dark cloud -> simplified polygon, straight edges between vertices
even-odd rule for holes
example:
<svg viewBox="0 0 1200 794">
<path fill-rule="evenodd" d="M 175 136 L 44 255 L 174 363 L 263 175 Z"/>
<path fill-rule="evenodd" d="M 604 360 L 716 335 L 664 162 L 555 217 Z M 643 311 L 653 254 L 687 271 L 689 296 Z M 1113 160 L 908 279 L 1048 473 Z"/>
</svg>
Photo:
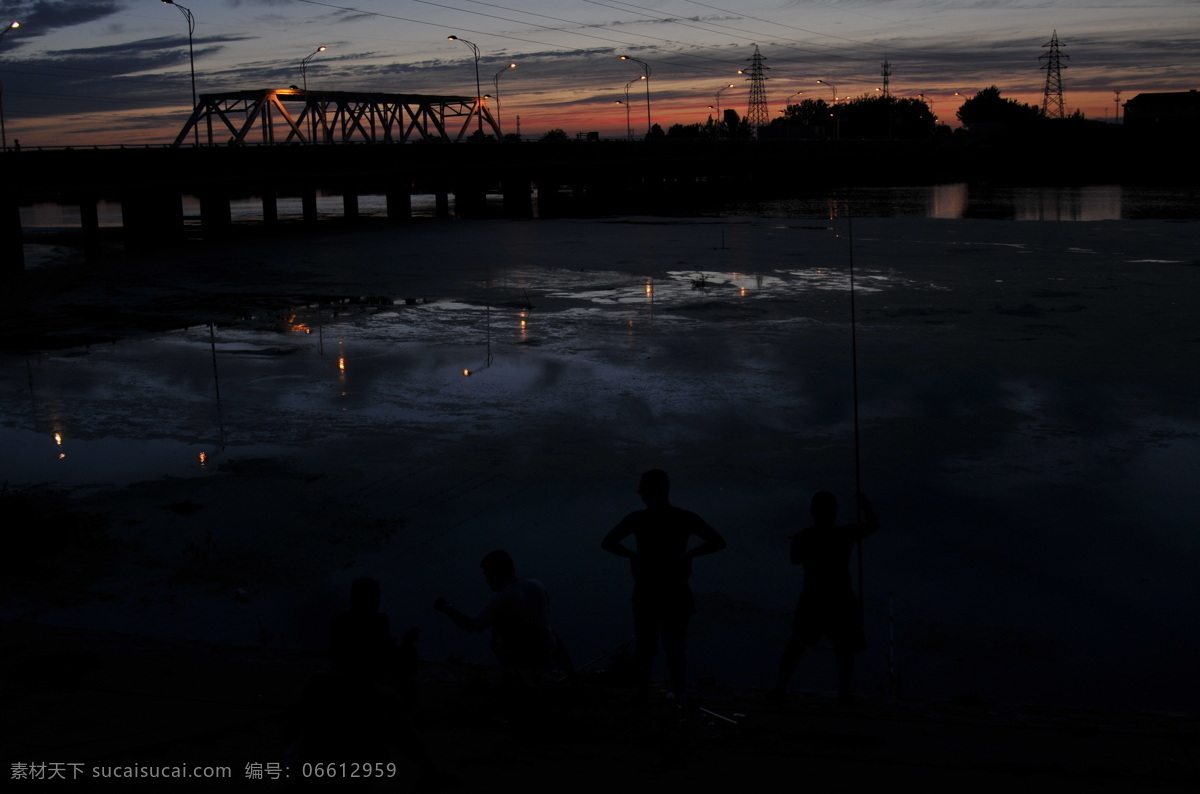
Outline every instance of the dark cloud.
<svg viewBox="0 0 1200 794">
<path fill-rule="evenodd" d="M 273 7 L 290 5 L 294 3 L 294 0 L 225 0 L 224 5 L 233 8 L 237 8 L 247 6 L 262 6 Z"/>
<path fill-rule="evenodd" d="M 100 58 L 134 56 L 154 57 L 157 52 L 170 50 L 187 49 L 189 42 L 186 35 L 160 37 L 116 44 L 65 50 L 49 50 L 46 55 L 56 58 Z M 210 36 L 193 38 L 193 44 L 198 59 L 202 51 L 206 55 L 211 55 L 220 51 L 225 43 L 251 39 L 251 36 Z"/>
<path fill-rule="evenodd" d="M 16 20 L 21 22 L 21 33 L 23 37 L 40 37 L 56 30 L 95 21 L 115 14 L 123 10 L 123 4 L 114 0 L 96 0 L 80 2 L 68 2 L 64 0 L 0 0 L 0 20 Z"/>
</svg>

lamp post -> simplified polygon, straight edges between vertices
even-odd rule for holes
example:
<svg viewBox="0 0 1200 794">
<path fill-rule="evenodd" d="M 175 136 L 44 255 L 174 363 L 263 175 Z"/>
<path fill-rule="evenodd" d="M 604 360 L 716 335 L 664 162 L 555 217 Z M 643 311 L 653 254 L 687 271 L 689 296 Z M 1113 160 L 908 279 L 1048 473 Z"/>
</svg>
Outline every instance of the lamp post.
<svg viewBox="0 0 1200 794">
<path fill-rule="evenodd" d="M 651 67 L 645 62 L 630 56 L 622 55 L 620 59 L 625 60 L 629 60 L 642 66 L 644 73 L 644 78 L 646 81 L 646 99 L 647 121 L 647 137 L 648 139 L 652 128 L 650 108 L 650 99 L 649 80 L 651 73 Z"/>
<path fill-rule="evenodd" d="M 790 95 L 785 100 L 785 109 L 781 113 L 785 114 L 786 124 L 786 129 L 788 137 L 790 138 L 792 130 L 793 116 L 787 112 L 790 105 L 790 100 L 794 97 L 801 95 L 803 95 L 804 91 L 797 91 Z"/>
<path fill-rule="evenodd" d="M 837 95 L 836 86 L 826 81 L 818 79 L 816 82 L 823 85 L 827 85 L 831 88 L 833 96 L 832 115 L 835 119 L 835 140 L 840 139 L 840 117 L 837 111 L 836 102 L 837 104 Z"/>
<path fill-rule="evenodd" d="M 477 90 L 476 99 L 476 110 L 478 117 L 478 128 L 481 139 L 483 135 L 482 116 L 482 93 L 480 85 L 479 67 L 480 53 L 479 49 L 474 43 L 451 34 L 446 38 L 450 41 L 459 41 L 469 46 L 473 52 L 475 64 L 475 70 Z"/>
<path fill-rule="evenodd" d="M 309 61 L 318 54 L 328 49 L 325 45 L 321 45 L 312 53 L 301 61 L 302 84 L 305 97 L 305 103 L 309 116 L 310 136 L 310 140 L 315 143 L 316 135 L 316 108 L 309 98 L 307 90 L 307 83 L 306 72 Z"/>
<path fill-rule="evenodd" d="M 497 72 L 493 78 L 493 82 L 495 90 L 495 96 L 497 109 L 496 114 L 496 124 L 499 129 L 501 126 L 501 105 L 499 87 L 499 78 L 509 70 L 517 67 L 516 62 L 509 64 Z M 502 130 L 501 137 L 503 137 Z"/>
<path fill-rule="evenodd" d="M 169 6 L 175 6 L 187 21 L 187 60 L 192 68 L 192 108 L 196 108 L 196 50 L 192 46 L 192 35 L 196 30 L 196 17 L 193 16 L 191 8 L 179 5 L 175 0 L 161 0 Z"/>
<path fill-rule="evenodd" d="M 312 53 L 301 61 L 302 84 L 305 94 L 307 94 L 307 87 L 306 72 L 309 61 L 318 54 L 327 50 L 327 46 L 321 45 Z"/>
<path fill-rule="evenodd" d="M 733 88 L 735 84 L 729 84 L 724 86 L 717 91 L 715 97 L 716 103 L 716 107 L 718 118 L 718 124 L 721 120 L 720 97 L 721 92 L 729 88 Z"/>
<path fill-rule="evenodd" d="M 7 151 L 7 144 L 5 126 L 3 111 L 3 85 L 0 83 L 0 151 Z M 19 21 L 13 21 L 8 25 L 0 30 L 0 41 L 12 30 L 20 27 Z"/>
<path fill-rule="evenodd" d="M 192 103 L 192 108 L 195 109 L 197 102 L 194 61 L 194 56 L 193 37 L 195 26 L 195 19 L 191 10 L 171 0 L 161 0 L 165 4 L 169 4 L 175 6 L 183 15 L 188 25 L 189 57 L 191 77 Z M 197 126 L 195 130 L 197 144 L 199 144 L 199 130 Z"/>
<path fill-rule="evenodd" d="M 623 103 L 618 100 L 616 104 L 624 104 L 626 111 L 626 116 L 627 138 L 632 141 L 633 139 L 633 132 L 630 119 L 630 99 L 629 101 L 630 86 L 640 80 L 646 80 L 644 75 L 636 79 L 630 81 L 625 84 L 624 89 L 625 99 Z"/>
</svg>

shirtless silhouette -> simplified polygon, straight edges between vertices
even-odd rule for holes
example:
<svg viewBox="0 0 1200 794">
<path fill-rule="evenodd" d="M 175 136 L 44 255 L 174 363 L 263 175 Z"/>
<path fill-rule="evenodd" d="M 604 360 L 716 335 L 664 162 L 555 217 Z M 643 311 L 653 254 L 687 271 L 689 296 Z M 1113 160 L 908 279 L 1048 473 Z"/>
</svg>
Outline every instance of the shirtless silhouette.
<svg viewBox="0 0 1200 794">
<path fill-rule="evenodd" d="M 788 684 L 806 648 L 814 645 L 823 636 L 827 636 L 834 648 L 839 680 L 839 702 L 850 702 L 852 698 L 850 686 L 854 665 L 854 655 L 866 648 L 860 599 L 853 592 L 849 570 L 850 558 L 855 544 L 879 530 L 879 522 L 869 501 L 861 494 L 857 497 L 866 522 L 836 525 L 837 499 L 831 492 L 821 491 L 813 496 L 811 506 L 813 525 L 791 536 L 791 563 L 804 566 L 804 584 L 796 608 L 790 641 L 783 655 L 772 696 L 779 700 L 784 699 Z"/>
<path fill-rule="evenodd" d="M 685 698 L 686 676 L 685 640 L 690 619 L 695 610 L 693 595 L 689 585 L 693 558 L 723 550 L 726 545 L 724 539 L 695 513 L 675 507 L 669 503 L 669 478 L 663 470 L 649 470 L 641 476 L 638 492 L 647 508 L 629 514 L 604 537 L 601 548 L 614 554 L 630 559 L 634 582 L 632 601 L 636 647 L 635 657 L 639 701 L 643 703 L 648 699 L 649 678 L 661 636 L 674 697 L 678 706 Z M 632 535 L 636 547 L 631 549 L 623 542 Z M 689 549 L 692 536 L 699 538 L 701 543 Z"/>
</svg>

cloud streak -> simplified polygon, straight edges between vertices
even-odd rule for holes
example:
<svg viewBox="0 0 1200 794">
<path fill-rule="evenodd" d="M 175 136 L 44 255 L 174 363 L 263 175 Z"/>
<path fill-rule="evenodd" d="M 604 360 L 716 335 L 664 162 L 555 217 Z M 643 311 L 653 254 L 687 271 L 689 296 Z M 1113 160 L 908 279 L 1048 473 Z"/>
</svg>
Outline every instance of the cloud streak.
<svg viewBox="0 0 1200 794">
<path fill-rule="evenodd" d="M 42 37 L 59 30 L 97 21 L 116 14 L 123 10 L 123 5 L 113 0 L 104 0 L 88 2 L 67 2 L 63 0 L 4 0 L 0 5 L 0 20 L 16 20 L 22 23 L 22 37 Z"/>
</svg>

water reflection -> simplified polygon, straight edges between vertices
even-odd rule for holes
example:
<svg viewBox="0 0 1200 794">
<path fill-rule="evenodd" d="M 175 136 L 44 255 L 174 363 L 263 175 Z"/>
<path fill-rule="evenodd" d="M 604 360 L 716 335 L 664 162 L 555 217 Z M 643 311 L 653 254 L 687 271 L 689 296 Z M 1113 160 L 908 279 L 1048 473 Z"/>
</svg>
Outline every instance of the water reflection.
<svg viewBox="0 0 1200 794">
<path fill-rule="evenodd" d="M 1173 188 L 1151 188 L 1115 185 L 1072 187 L 1003 187 L 956 183 L 951 184 L 911 187 L 863 187 L 847 189 L 834 195 L 820 195 L 746 203 L 735 202 L 725 206 L 722 214 L 730 216 L 787 217 L 819 217 L 842 220 L 848 215 L 859 218 L 1004 219 L 1026 221 L 1092 221 L 1155 218 L 1160 219 L 1193 218 L 1200 216 L 1200 201 L 1195 189 Z"/>
</svg>

